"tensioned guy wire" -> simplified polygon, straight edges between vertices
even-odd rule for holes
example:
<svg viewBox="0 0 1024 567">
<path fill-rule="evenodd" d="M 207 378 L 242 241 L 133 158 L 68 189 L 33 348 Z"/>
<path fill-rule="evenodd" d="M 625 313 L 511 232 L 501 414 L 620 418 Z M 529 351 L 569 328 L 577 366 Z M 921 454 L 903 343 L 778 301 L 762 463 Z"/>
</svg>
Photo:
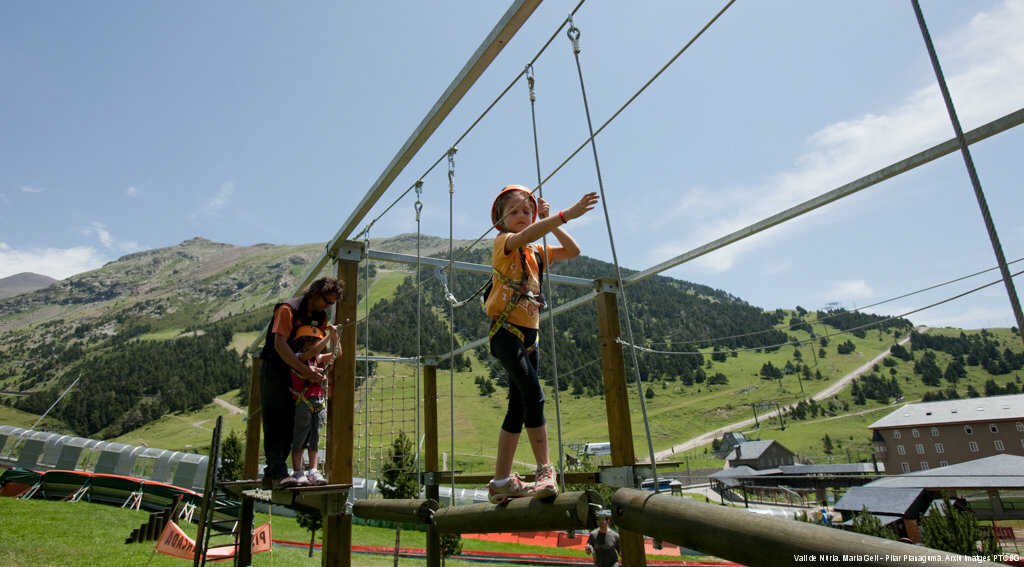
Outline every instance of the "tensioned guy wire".
<svg viewBox="0 0 1024 567">
<path fill-rule="evenodd" d="M 614 113 L 570 154 L 553 170 L 541 182 L 546 183 L 566 165 L 631 104 L 706 31 L 734 4 L 736 0 L 731 0 L 718 12 L 685 44 L 647 81 Z M 491 232 L 494 227 L 489 227 L 484 233 L 467 247 L 459 257 L 463 256 Z M 575 14 L 575 9 L 567 21 Z"/>
<path fill-rule="evenodd" d="M 511 81 L 501 92 L 449 147 L 457 147 L 462 141 L 514 86 L 525 74 L 525 69 L 514 77 Z M 417 182 L 410 186 L 380 213 L 372 222 L 381 219 L 396 204 L 402 199 L 419 183 L 438 165 L 447 157 L 447 149 L 427 169 L 424 173 L 419 176 Z M 552 34 L 530 61 L 528 66 L 536 62 L 569 21 L 567 17 Z M 586 0 L 580 0 L 571 12 L 570 17 L 578 12 Z M 363 233 L 359 233 L 353 238 L 358 239 Z"/>
<path fill-rule="evenodd" d="M 553 372 L 556 413 L 556 429 L 559 455 L 558 460 L 558 477 L 560 481 L 561 492 L 565 493 L 564 464 L 564 455 L 560 406 L 559 379 L 557 361 L 557 351 L 555 322 L 554 313 L 549 309 L 551 340 L 551 352 Z M 536 95 L 534 70 L 532 63 L 526 67 L 531 114 L 531 118 L 539 199 L 543 199 L 538 139 L 535 108 Z M 547 235 L 542 236 L 542 245 L 545 257 L 545 265 L 550 274 L 552 264 L 549 254 L 547 242 Z M 546 282 L 547 301 L 553 301 L 553 297 L 550 276 Z M 538 275 L 543 278 L 543 272 Z"/>
<path fill-rule="evenodd" d="M 598 156 L 584 80 L 579 55 L 581 51 L 579 45 L 580 31 L 572 22 L 570 17 L 570 28 L 566 34 L 570 40 L 578 74 L 582 100 L 590 134 L 589 138 L 593 156 L 609 243 L 615 267 L 618 287 L 617 291 L 622 302 L 629 342 L 635 343 L 632 328 L 628 300 L 617 255 Z M 631 348 L 630 351 L 636 376 L 636 380 L 648 447 L 655 493 L 659 492 L 659 484 L 657 472 L 657 467 L 643 389 L 643 382 L 639 369 L 636 350 Z"/>
</svg>

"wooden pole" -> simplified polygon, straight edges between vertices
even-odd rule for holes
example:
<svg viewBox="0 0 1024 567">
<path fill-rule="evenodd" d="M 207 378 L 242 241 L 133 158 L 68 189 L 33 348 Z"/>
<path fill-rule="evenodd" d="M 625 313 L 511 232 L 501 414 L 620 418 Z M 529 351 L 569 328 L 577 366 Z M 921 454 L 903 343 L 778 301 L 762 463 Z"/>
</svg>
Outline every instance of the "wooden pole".
<svg viewBox="0 0 1024 567">
<path fill-rule="evenodd" d="M 918 562 L 933 565 L 962 565 L 967 560 L 960 555 L 808 523 L 755 515 L 743 510 L 711 505 L 669 495 L 634 489 L 623 488 L 616 491 L 612 499 L 613 518 L 618 525 L 718 557 L 750 566 L 788 566 L 813 561 L 840 565 L 904 565 Z M 971 564 L 995 566 L 992 562 L 971 558 Z"/>
<path fill-rule="evenodd" d="M 435 511 L 439 507 L 437 500 L 425 499 L 363 499 L 355 502 L 353 506 L 353 515 L 366 519 L 418 524 L 429 524 Z"/>
<path fill-rule="evenodd" d="M 252 368 L 248 406 L 248 415 L 246 425 L 246 441 L 243 477 L 247 479 L 256 479 L 258 475 L 259 454 L 261 435 L 261 424 L 260 377 L 262 361 L 258 353 L 251 357 Z"/>
<path fill-rule="evenodd" d="M 358 269 L 364 246 L 359 242 L 347 242 L 338 252 L 337 279 L 344 284 L 344 292 L 335 310 L 335 321 L 340 330 L 341 355 L 334 365 L 329 384 L 330 397 L 328 401 L 327 445 L 326 458 L 329 483 L 351 485 L 353 481 L 354 415 L 356 360 L 356 320 Z M 324 567 L 347 567 L 351 565 L 351 516 L 339 513 L 327 515 L 324 521 L 324 540 L 322 563 Z"/>
<path fill-rule="evenodd" d="M 516 498 L 499 505 L 485 503 L 444 507 L 436 511 L 432 522 L 440 533 L 478 533 L 583 529 L 589 530 L 597 527 L 591 504 L 599 501 L 595 492 L 566 492 L 552 499 Z"/>
<path fill-rule="evenodd" d="M 424 386 L 423 390 L 424 400 L 424 433 L 426 438 L 424 449 L 424 472 L 433 477 L 430 482 L 426 484 L 426 497 L 439 502 L 439 485 L 435 474 L 439 472 L 438 455 L 438 430 L 436 365 L 425 365 L 423 374 Z M 441 563 L 440 534 L 436 527 L 432 524 L 427 527 L 426 548 L 426 567 L 439 567 Z"/>
<path fill-rule="evenodd" d="M 616 284 L 613 279 L 598 279 L 597 284 L 599 290 L 596 303 L 597 307 L 599 336 L 602 361 L 602 372 L 607 419 L 611 449 L 611 458 L 613 466 L 633 466 L 635 462 L 635 455 L 631 425 L 625 371 L 621 345 L 616 341 L 620 336 L 620 327 L 617 305 L 617 295 L 612 290 Z M 647 565 L 642 532 L 634 532 L 623 529 L 620 534 L 620 542 L 623 565 L 642 567 Z"/>
</svg>

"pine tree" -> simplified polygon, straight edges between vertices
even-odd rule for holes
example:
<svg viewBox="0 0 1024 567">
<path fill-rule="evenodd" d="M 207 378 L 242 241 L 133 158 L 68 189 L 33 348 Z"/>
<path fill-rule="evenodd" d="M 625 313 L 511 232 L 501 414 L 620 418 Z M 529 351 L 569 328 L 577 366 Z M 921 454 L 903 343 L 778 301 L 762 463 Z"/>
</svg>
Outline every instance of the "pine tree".
<svg viewBox="0 0 1024 567">
<path fill-rule="evenodd" d="M 387 460 L 388 465 L 384 469 L 378 487 L 384 499 L 405 499 L 417 497 L 419 491 L 416 480 L 415 457 L 412 441 L 407 437 L 403 430 L 398 435 L 393 441 Z M 396 524 L 396 531 L 394 561 L 397 567 L 400 546 L 401 530 L 400 524 Z"/>
<path fill-rule="evenodd" d="M 922 529 L 924 544 L 929 547 L 966 555 L 974 555 L 978 553 L 977 542 L 982 537 L 974 515 L 967 506 L 961 507 L 951 504 L 948 496 L 943 495 L 942 510 L 935 508 L 921 519 L 920 525 Z"/>
<path fill-rule="evenodd" d="M 833 450 L 833 443 L 831 439 L 827 433 L 822 439 L 824 451 L 827 454 L 832 454 Z"/>
<path fill-rule="evenodd" d="M 308 552 L 308 556 L 312 558 L 314 548 L 316 531 L 322 527 L 322 517 L 320 512 L 305 512 L 300 510 L 296 510 L 296 519 L 299 526 L 310 531 L 311 534 Z"/>
<path fill-rule="evenodd" d="M 223 482 L 237 480 L 241 479 L 243 472 L 243 466 L 244 446 L 239 435 L 232 429 L 222 443 L 220 454 L 221 461 L 220 466 L 217 471 L 217 477 L 218 481 Z"/>
<path fill-rule="evenodd" d="M 870 514 L 866 506 L 854 517 L 852 527 L 853 531 L 859 533 L 887 539 L 895 539 L 894 533 L 887 527 L 883 526 L 880 520 L 876 517 Z"/>
</svg>

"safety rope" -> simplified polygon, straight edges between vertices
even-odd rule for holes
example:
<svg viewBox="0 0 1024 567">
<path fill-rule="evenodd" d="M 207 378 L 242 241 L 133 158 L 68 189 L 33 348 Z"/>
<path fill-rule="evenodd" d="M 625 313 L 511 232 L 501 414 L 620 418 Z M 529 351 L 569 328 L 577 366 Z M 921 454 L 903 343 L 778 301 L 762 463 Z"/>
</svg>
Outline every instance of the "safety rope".
<svg viewBox="0 0 1024 567">
<path fill-rule="evenodd" d="M 578 74 L 583 104 L 586 116 L 595 167 L 609 242 L 615 267 L 618 286 L 618 293 L 621 299 L 625 316 L 626 328 L 630 343 L 635 343 L 632 328 L 628 301 L 617 255 L 599 161 L 593 127 L 579 55 L 581 51 L 579 40 L 581 33 L 570 17 L 570 25 L 567 35 L 570 41 Z M 630 351 L 636 376 L 636 380 L 646 435 L 655 493 L 659 492 L 659 485 L 655 455 L 643 388 L 643 382 L 639 369 L 636 350 L 631 347 Z"/>
<path fill-rule="evenodd" d="M 369 429 L 370 411 L 369 398 L 370 376 L 369 346 L 370 338 L 369 297 L 369 279 L 370 263 L 369 256 L 366 254 L 364 269 L 364 311 L 365 327 L 364 350 L 364 376 L 363 385 L 364 433 L 364 498 L 369 498 L 369 490 L 368 485 L 370 462 L 370 442 Z M 364 251 L 369 249 L 369 235 L 372 224 L 364 229 Z"/>
<path fill-rule="evenodd" d="M 455 165 L 454 159 L 458 148 L 452 146 L 448 151 L 449 211 L 449 270 L 453 288 L 455 283 L 453 240 L 453 212 Z M 450 371 L 450 388 L 449 392 L 450 418 L 450 432 L 451 450 L 449 470 L 455 470 L 455 434 L 454 399 L 454 380 L 455 360 L 453 356 L 449 361 Z M 450 352 L 455 350 L 455 329 L 454 306 L 450 304 L 449 309 L 450 331 Z M 450 505 L 455 505 L 455 476 L 453 473 L 451 480 Z"/>
<path fill-rule="evenodd" d="M 417 228 L 416 248 L 417 258 L 416 270 L 417 292 L 416 321 L 417 358 L 415 367 L 416 397 L 414 450 L 417 473 L 416 481 L 417 495 L 419 495 L 422 470 L 419 451 L 420 443 L 420 417 L 419 402 L 421 398 L 420 385 L 420 370 L 422 355 L 422 342 L 421 338 L 422 316 L 421 312 L 422 302 L 422 291 L 420 285 L 421 251 L 421 214 L 423 206 L 422 199 L 422 181 L 417 181 L 415 185 L 416 193 L 416 201 L 414 205 Z"/>
<path fill-rule="evenodd" d="M 984 289 L 1003 282 L 1002 278 L 982 285 L 934 303 L 877 321 L 873 321 L 862 325 L 808 339 L 795 341 L 788 341 L 780 344 L 758 347 L 753 347 L 723 351 L 718 351 L 719 353 L 726 354 L 760 350 L 765 349 L 771 349 L 794 344 L 800 345 L 812 343 L 823 337 L 826 338 L 834 336 L 852 333 L 856 331 L 882 325 L 887 322 L 899 319 L 961 298 Z M 702 355 L 707 353 L 696 351 L 667 351 L 652 349 L 617 339 L 619 343 L 628 346 L 634 349 L 655 354 L 674 355 Z M 1022 274 L 1024 269 L 1009 276 L 1016 277 Z"/>
<path fill-rule="evenodd" d="M 550 320 L 551 338 L 551 354 L 553 371 L 556 419 L 556 427 L 558 447 L 558 476 L 560 483 L 561 491 L 565 493 L 564 464 L 564 456 L 562 432 L 562 423 L 560 410 L 559 379 L 557 360 L 557 349 L 554 313 L 551 309 L 553 298 L 550 276 L 546 282 L 542 281 L 542 285 L 546 284 L 546 296 L 548 300 L 548 311 Z M 535 87 L 535 73 L 532 63 L 526 66 L 526 72 L 529 95 L 536 170 L 539 197 L 543 200 L 543 185 L 541 181 L 541 174 L 539 148 L 535 109 L 536 96 Z M 552 266 L 545 234 L 542 238 L 542 243 L 544 254 L 544 264 L 550 272 Z M 543 279 L 543 272 L 539 275 Z"/>
</svg>

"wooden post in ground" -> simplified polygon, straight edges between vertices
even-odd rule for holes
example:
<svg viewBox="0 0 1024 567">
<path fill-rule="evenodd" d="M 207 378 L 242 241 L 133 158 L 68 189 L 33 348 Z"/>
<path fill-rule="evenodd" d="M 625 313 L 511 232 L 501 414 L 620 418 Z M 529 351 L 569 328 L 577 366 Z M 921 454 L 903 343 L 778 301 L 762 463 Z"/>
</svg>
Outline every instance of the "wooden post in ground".
<svg viewBox="0 0 1024 567">
<path fill-rule="evenodd" d="M 256 479 L 258 475 L 258 466 L 261 435 L 261 426 L 260 377 L 262 361 L 258 353 L 251 356 L 252 369 L 248 405 L 248 415 L 246 425 L 246 441 L 244 462 L 243 479 Z"/>
<path fill-rule="evenodd" d="M 330 396 L 328 403 L 327 444 L 326 456 L 328 479 L 331 484 L 353 484 L 354 416 L 355 379 L 356 371 L 356 319 L 358 268 L 364 252 L 362 242 L 347 242 L 338 249 L 337 279 L 344 284 L 344 293 L 335 310 L 335 322 L 339 327 L 341 346 L 341 357 L 335 362 L 329 384 Z M 322 566 L 327 567 L 349 567 L 351 563 L 351 516 L 344 514 L 329 514 L 324 519 Z"/>
<path fill-rule="evenodd" d="M 613 466 L 634 466 L 635 458 L 622 347 L 617 341 L 620 336 L 620 325 L 617 305 L 616 280 L 603 278 L 596 281 L 598 292 L 596 303 L 601 354 L 604 395 L 611 448 L 611 458 Z M 620 541 L 623 565 L 646 567 L 643 534 L 620 530 Z"/>
<path fill-rule="evenodd" d="M 438 430 L 436 365 L 423 365 L 424 395 L 424 433 L 426 437 L 424 451 L 424 472 L 429 476 L 434 473 L 430 483 L 426 487 L 426 498 L 439 501 L 439 487 L 436 474 L 439 470 L 438 460 Z M 440 546 L 440 534 L 435 526 L 429 525 L 427 529 L 426 546 L 426 567 L 439 567 L 441 563 Z"/>
</svg>

